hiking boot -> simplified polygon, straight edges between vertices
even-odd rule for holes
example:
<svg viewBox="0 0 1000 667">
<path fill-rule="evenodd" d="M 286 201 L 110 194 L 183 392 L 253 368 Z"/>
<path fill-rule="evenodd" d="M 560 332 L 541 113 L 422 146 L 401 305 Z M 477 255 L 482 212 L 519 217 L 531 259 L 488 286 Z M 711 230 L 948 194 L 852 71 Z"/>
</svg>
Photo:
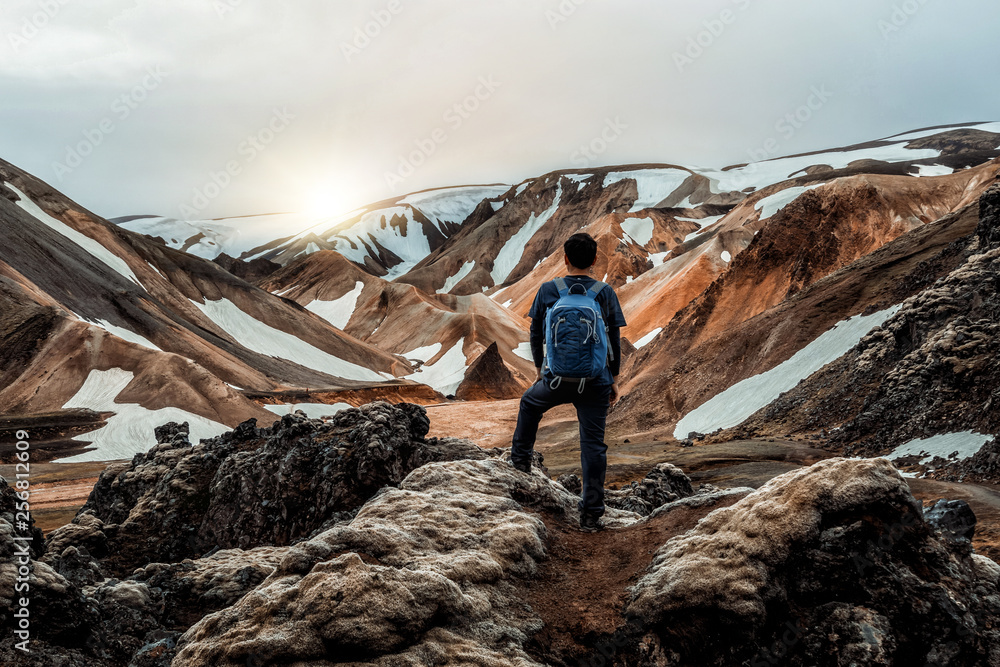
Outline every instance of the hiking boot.
<svg viewBox="0 0 1000 667">
<path fill-rule="evenodd" d="M 593 533 L 603 529 L 599 515 L 583 512 L 585 513 L 581 513 L 580 524 L 580 529 L 584 532 Z"/>
<path fill-rule="evenodd" d="M 531 462 L 517 462 L 511 461 L 511 465 L 516 469 L 524 473 L 529 474 L 531 473 Z"/>
</svg>

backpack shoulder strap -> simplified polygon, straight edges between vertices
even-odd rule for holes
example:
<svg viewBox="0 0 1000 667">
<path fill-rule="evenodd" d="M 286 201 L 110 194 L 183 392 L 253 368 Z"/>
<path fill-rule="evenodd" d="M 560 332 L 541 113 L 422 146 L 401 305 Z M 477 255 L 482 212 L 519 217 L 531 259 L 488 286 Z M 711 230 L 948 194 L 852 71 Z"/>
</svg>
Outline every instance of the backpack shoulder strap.
<svg viewBox="0 0 1000 667">
<path fill-rule="evenodd" d="M 565 296 L 569 290 L 565 281 L 562 277 L 556 277 L 553 281 L 557 289 L 560 296 Z"/>
<path fill-rule="evenodd" d="M 601 281 L 596 281 L 588 290 L 591 294 L 593 298 L 596 298 L 604 288 L 608 286 L 607 284 Z"/>
</svg>

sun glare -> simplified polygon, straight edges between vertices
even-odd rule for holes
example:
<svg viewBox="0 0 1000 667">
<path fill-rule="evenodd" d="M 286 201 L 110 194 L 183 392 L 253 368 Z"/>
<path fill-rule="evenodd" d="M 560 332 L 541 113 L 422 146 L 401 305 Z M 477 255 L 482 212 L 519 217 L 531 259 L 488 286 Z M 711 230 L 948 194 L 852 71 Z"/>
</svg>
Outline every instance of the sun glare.
<svg viewBox="0 0 1000 667">
<path fill-rule="evenodd" d="M 337 192 L 327 188 L 316 191 L 307 201 L 305 211 L 311 215 L 319 217 L 331 217 L 344 213 L 343 207 L 344 203 L 343 198 Z"/>
</svg>

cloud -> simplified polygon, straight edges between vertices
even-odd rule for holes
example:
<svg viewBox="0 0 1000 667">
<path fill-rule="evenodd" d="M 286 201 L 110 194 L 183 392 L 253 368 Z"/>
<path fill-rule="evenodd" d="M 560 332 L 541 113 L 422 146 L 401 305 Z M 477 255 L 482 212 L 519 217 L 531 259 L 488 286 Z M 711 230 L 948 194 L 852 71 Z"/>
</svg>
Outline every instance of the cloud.
<svg viewBox="0 0 1000 667">
<path fill-rule="evenodd" d="M 172 216 L 229 163 L 247 159 L 240 147 L 264 130 L 278 109 L 295 117 L 202 211 L 209 216 L 297 209 L 328 188 L 348 208 L 420 188 L 475 182 L 513 182 L 554 169 L 571 167 L 578 148 L 597 138 L 609 119 L 628 126 L 598 158 L 604 164 L 656 161 L 719 166 L 739 162 L 777 133 L 776 123 L 806 102 L 813 86 L 825 86 L 834 94 L 807 122 L 779 142 L 782 154 L 841 145 L 928 125 L 993 119 L 1000 94 L 985 84 L 985 64 L 996 59 L 996 14 L 986 0 L 963 0 L 961 10 L 934 0 L 824 0 L 808 3 L 719 0 L 695 3 L 630 0 L 502 0 L 486 3 L 398 0 L 351 2 L 252 3 L 247 0 L 109 0 L 96 5 L 56 0 L 14 0 L 0 14 L 0 84 L 5 92 L 0 118 L 0 156 L 26 168 L 100 214 L 159 213 Z M 107 117 L 116 123 L 78 167 L 58 178 L 55 167 Z M 111 107 L 141 84 L 152 66 L 170 74 L 122 119 Z M 386 177 L 429 141 L 435 148 L 393 192 Z M 482 76 L 500 83 L 492 95 L 473 103 Z"/>
</svg>

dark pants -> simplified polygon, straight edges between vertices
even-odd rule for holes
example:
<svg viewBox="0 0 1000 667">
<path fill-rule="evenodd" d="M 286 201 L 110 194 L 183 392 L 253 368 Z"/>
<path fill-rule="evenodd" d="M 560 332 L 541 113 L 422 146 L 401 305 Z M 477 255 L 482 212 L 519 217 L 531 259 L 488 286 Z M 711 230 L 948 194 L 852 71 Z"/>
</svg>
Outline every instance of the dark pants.
<svg viewBox="0 0 1000 667">
<path fill-rule="evenodd" d="M 604 440 L 607 413 L 609 408 L 611 385 L 589 386 L 585 384 L 584 391 L 580 394 L 578 384 L 564 382 L 553 391 L 545 381 L 537 381 L 521 397 L 517 425 L 513 436 L 511 458 L 516 463 L 530 463 L 539 423 L 544 413 L 551 408 L 561 404 L 572 403 L 576 408 L 579 423 L 582 473 L 582 496 L 579 505 L 580 510 L 599 515 L 604 513 L 604 486 L 607 463 L 607 447 Z"/>
</svg>

